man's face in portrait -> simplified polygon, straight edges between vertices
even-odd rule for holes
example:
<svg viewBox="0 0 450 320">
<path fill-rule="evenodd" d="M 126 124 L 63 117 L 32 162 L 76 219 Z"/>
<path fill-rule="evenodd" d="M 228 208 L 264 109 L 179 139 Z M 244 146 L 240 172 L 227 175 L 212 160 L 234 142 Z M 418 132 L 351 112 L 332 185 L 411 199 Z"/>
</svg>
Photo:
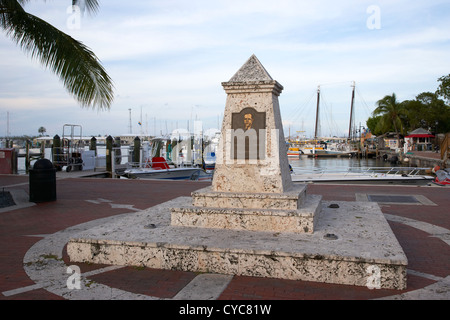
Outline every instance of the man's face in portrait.
<svg viewBox="0 0 450 320">
<path fill-rule="evenodd" d="M 248 130 L 252 128 L 253 120 L 253 118 L 251 114 L 245 114 L 244 117 L 244 124 L 245 130 Z"/>
</svg>

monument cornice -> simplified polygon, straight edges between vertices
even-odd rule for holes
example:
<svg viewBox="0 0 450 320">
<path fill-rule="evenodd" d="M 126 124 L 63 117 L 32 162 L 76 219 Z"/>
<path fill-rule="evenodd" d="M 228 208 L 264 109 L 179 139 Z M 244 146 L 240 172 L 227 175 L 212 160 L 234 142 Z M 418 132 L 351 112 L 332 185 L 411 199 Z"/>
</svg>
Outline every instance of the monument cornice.
<svg viewBox="0 0 450 320">
<path fill-rule="evenodd" d="M 261 81 L 256 81 L 234 82 L 235 81 L 227 82 L 223 82 L 222 85 L 224 89 L 227 94 L 238 93 L 272 92 L 273 94 L 280 95 L 284 87 L 275 80 L 259 80 Z"/>
</svg>

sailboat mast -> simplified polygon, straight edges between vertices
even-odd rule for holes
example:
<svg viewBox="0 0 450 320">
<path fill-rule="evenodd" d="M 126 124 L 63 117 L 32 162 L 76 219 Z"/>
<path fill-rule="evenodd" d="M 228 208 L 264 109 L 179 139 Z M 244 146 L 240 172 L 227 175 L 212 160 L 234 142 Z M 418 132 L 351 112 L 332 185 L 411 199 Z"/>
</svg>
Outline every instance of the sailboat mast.
<svg viewBox="0 0 450 320">
<path fill-rule="evenodd" d="M 355 90 L 355 83 L 353 80 L 352 89 L 352 95 L 351 104 L 350 117 L 349 128 L 348 139 L 351 140 L 352 138 L 352 131 L 353 113 L 354 104 Z"/>
<path fill-rule="evenodd" d="M 315 131 L 314 138 L 317 139 L 318 135 L 318 126 L 319 114 L 320 96 L 320 85 L 318 86 L 317 95 L 317 101 L 316 114 Z"/>
</svg>

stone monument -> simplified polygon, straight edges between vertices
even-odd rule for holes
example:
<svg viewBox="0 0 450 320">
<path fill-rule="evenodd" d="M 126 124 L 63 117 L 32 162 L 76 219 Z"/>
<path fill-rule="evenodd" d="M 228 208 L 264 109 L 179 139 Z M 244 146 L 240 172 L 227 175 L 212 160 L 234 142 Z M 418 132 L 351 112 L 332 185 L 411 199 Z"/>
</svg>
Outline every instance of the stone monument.
<svg viewBox="0 0 450 320">
<path fill-rule="evenodd" d="M 252 55 L 249 59 L 229 81 L 222 84 L 227 94 L 227 98 L 222 129 L 222 137 L 220 149 L 217 153 L 217 160 L 212 189 L 217 192 L 276 193 L 280 194 L 292 189 L 292 183 L 289 168 L 278 100 L 283 88 L 278 82 L 272 79 L 255 55 Z M 250 119 L 246 126 L 246 118 Z"/>
<path fill-rule="evenodd" d="M 212 185 L 192 193 L 191 197 L 181 197 L 143 211 L 116 218 L 85 231 L 67 243 L 67 252 L 72 262 L 86 262 L 102 264 L 143 266 L 152 268 L 311 281 L 366 286 L 373 288 L 405 289 L 407 259 L 378 205 L 370 202 L 324 202 L 319 195 L 308 195 L 306 185 L 292 183 L 291 179 L 278 99 L 283 87 L 271 77 L 257 58 L 253 54 L 230 80 L 222 84 L 227 94 L 220 146 Z"/>
<path fill-rule="evenodd" d="M 269 75 L 256 56 L 252 55 L 230 80 L 222 84 L 227 94 L 227 99 L 221 133 L 221 140 L 216 154 L 217 160 L 211 187 L 192 193 L 193 206 L 172 209 L 172 225 L 190 227 L 219 228 L 256 231 L 293 232 L 301 232 L 312 233 L 314 229 L 314 220 L 320 208 L 320 197 L 311 198 L 306 206 L 306 185 L 294 185 L 291 179 L 278 99 L 283 87 Z"/>
</svg>

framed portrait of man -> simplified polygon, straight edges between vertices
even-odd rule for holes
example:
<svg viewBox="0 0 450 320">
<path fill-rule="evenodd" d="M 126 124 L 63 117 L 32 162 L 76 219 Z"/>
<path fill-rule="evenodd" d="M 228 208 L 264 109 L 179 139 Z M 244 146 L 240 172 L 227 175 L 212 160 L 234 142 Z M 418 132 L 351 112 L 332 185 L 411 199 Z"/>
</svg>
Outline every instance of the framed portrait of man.
<svg viewBox="0 0 450 320">
<path fill-rule="evenodd" d="M 266 125 L 266 112 L 257 112 L 254 108 L 248 107 L 241 110 L 241 112 L 232 114 L 232 127 L 233 133 L 232 138 L 231 149 L 232 159 L 261 160 L 265 158 L 265 147 Z"/>
</svg>

